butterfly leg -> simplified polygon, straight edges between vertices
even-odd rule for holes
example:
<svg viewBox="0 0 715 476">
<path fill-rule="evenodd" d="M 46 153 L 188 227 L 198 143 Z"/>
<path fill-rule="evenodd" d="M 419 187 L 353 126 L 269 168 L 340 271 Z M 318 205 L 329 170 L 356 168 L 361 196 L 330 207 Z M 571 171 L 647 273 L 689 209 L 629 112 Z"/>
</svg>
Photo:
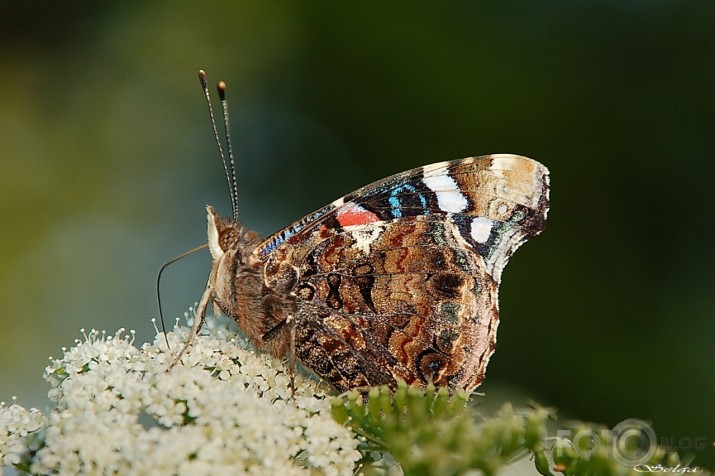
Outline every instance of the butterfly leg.
<svg viewBox="0 0 715 476">
<path fill-rule="evenodd" d="M 295 399 L 295 354 L 296 348 L 295 344 L 296 336 L 296 328 L 294 315 L 290 314 L 292 315 L 288 315 L 285 321 L 290 327 L 289 361 L 290 378 L 291 396 L 292 399 Z"/>
<path fill-rule="evenodd" d="M 167 369 L 167 372 L 171 370 L 181 359 L 193 342 L 194 339 L 198 334 L 205 321 L 206 313 L 209 301 L 210 301 L 213 294 L 213 290 L 209 285 L 204 292 L 200 300 L 196 311 L 193 325 L 187 341 L 181 350 L 173 360 Z"/>
</svg>

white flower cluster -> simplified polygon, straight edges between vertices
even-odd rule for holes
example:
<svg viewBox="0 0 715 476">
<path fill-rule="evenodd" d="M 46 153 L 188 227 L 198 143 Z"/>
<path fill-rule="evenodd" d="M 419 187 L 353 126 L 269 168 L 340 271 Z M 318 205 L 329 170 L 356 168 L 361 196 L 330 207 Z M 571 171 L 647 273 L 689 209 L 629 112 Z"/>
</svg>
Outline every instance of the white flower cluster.
<svg viewBox="0 0 715 476">
<path fill-rule="evenodd" d="M 351 475 L 360 454 L 356 449 L 359 442 L 349 430 L 335 422 L 331 416 L 329 391 L 311 379 L 296 374 L 296 396 L 291 398 L 289 371 L 278 360 L 248 349 L 245 342 L 226 339 L 226 329 L 213 327 L 208 334 L 197 337 L 189 353 L 183 356 L 182 362 L 166 372 L 174 356 L 167 349 L 163 334 L 158 333 L 154 343 L 137 348 L 130 337 L 122 336 L 123 330 L 111 337 L 93 330 L 46 369 L 45 376 L 52 386 L 49 396 L 55 405 L 46 418 L 36 409 L 26 410 L 18 405 L 0 406 L 0 466 L 11 465 L 34 474 L 153 474 L 204 475 L 212 474 Z M 188 328 L 176 327 L 167 335 L 174 353 L 181 348 L 188 334 Z"/>
<path fill-rule="evenodd" d="M 34 408 L 28 410 L 14 403 L 8 407 L 3 401 L 0 405 L 0 467 L 5 466 L 28 464 L 28 452 L 38 450 L 41 445 L 41 441 L 44 434 L 43 430 L 46 425 L 47 420 L 41 412 Z"/>
</svg>

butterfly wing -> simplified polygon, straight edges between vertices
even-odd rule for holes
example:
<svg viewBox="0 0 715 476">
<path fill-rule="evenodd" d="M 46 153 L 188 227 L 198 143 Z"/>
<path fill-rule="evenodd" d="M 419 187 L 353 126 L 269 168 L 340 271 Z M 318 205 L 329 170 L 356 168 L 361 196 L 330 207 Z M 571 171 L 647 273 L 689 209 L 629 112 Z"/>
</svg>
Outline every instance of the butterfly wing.
<svg viewBox="0 0 715 476">
<path fill-rule="evenodd" d="M 450 161 L 410 170 L 359 189 L 268 238 L 255 251 L 264 262 L 264 281 L 270 291 L 296 297 L 296 355 L 304 364 L 339 389 L 395 383 L 397 378 L 420 385 L 430 381 L 438 385 L 470 389 L 481 383 L 487 363 L 494 349 L 498 319 L 498 287 L 503 267 L 519 244 L 543 230 L 548 208 L 548 171 L 544 166 L 528 158 L 504 154 Z"/>
</svg>

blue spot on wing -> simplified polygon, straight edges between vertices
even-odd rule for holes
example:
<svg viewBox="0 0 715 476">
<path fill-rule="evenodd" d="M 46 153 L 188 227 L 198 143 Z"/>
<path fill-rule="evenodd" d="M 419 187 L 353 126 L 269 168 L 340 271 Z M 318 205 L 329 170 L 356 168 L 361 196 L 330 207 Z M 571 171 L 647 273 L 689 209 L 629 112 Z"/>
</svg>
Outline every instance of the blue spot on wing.
<svg viewBox="0 0 715 476">
<path fill-rule="evenodd" d="M 388 202 L 390 206 L 391 214 L 393 218 L 402 218 L 405 198 L 409 195 L 415 194 L 420 204 L 424 215 L 429 214 L 426 197 L 422 193 L 418 192 L 416 186 L 406 183 L 396 187 L 389 192 Z"/>
</svg>

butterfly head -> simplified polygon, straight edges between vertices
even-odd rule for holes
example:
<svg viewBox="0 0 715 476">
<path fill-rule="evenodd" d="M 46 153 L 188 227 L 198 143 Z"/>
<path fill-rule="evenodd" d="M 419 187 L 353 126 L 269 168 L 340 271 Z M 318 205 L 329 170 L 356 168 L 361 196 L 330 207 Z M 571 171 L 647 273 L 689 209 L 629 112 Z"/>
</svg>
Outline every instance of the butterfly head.
<svg viewBox="0 0 715 476">
<path fill-rule="evenodd" d="M 252 251 L 249 245 L 254 244 L 259 237 L 258 234 L 245 228 L 241 223 L 230 218 L 226 218 L 219 216 L 212 206 L 207 205 L 207 222 L 208 244 L 210 252 L 214 261 L 219 261 L 229 252 L 234 252 L 242 264 L 245 253 Z"/>
<path fill-rule="evenodd" d="M 213 260 L 220 260 L 226 251 L 237 249 L 242 226 L 232 222 L 232 220 L 222 218 L 216 213 L 213 207 L 209 205 L 207 208 L 208 234 L 208 244 Z"/>
</svg>

